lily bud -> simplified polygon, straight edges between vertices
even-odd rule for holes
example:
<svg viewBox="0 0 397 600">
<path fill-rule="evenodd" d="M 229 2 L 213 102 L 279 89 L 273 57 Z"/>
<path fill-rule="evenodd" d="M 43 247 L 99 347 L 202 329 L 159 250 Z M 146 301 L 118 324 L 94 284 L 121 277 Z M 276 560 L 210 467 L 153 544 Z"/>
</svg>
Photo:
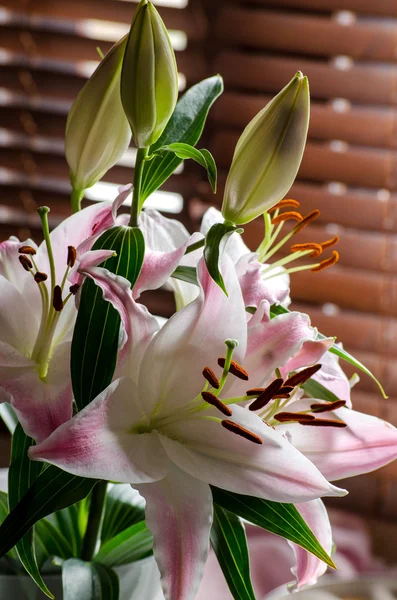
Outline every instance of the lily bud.
<svg viewBox="0 0 397 600">
<path fill-rule="evenodd" d="M 222 211 L 223 217 L 227 220 L 239 225 L 247 223 L 264 213 L 281 200 L 289 190 L 297 174 L 303 154 L 308 130 L 310 109 L 308 80 L 299 71 L 286 87 L 268 103 L 266 107 L 249 123 L 238 141 L 226 183 Z"/>
<path fill-rule="evenodd" d="M 142 0 L 137 9 L 131 26 L 123 63 L 121 79 L 121 100 L 132 130 L 132 134 L 136 144 L 140 148 L 145 148 L 155 143 L 164 130 L 175 108 L 178 94 L 178 72 L 174 52 L 165 26 L 159 14 L 151 2 Z"/>
<path fill-rule="evenodd" d="M 83 190 L 94 185 L 121 157 L 128 147 L 131 139 L 131 132 L 120 100 L 120 79 L 122 63 L 126 42 L 126 36 L 111 48 L 80 92 L 73 105 L 67 119 L 65 139 L 65 148 L 66 158 L 69 166 L 72 185 L 75 190 Z"/>
</svg>

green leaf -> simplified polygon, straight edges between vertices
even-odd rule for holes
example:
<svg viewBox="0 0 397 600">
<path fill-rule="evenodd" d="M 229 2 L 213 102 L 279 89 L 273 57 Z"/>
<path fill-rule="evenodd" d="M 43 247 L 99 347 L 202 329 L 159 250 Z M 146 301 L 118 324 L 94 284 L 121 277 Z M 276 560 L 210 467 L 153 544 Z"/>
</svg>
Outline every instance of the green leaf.
<svg viewBox="0 0 397 600">
<path fill-rule="evenodd" d="M 206 169 L 209 182 L 210 182 L 213 192 L 216 193 L 217 177 L 217 170 L 214 158 L 210 152 L 207 149 L 199 150 L 188 144 L 182 143 L 172 143 L 157 150 L 156 153 L 161 154 L 168 151 L 173 153 L 178 157 L 184 160 L 188 159 L 192 159 Z"/>
<path fill-rule="evenodd" d="M 95 563 L 84 562 L 77 559 L 71 559 L 64 562 L 62 568 L 63 596 L 64 600 L 119 600 L 119 582 L 118 575 L 112 570 L 103 565 Z"/>
<path fill-rule="evenodd" d="M 106 542 L 100 549 L 94 560 L 110 567 L 111 566 L 126 564 L 139 560 L 151 554 L 153 546 L 153 536 L 147 528 L 144 520 L 133 525 Z"/>
<path fill-rule="evenodd" d="M 218 75 L 204 80 L 191 88 L 183 95 L 177 104 L 174 112 L 163 133 L 157 142 L 150 147 L 149 153 L 153 154 L 160 148 L 176 142 L 188 144 L 192 146 L 196 145 L 201 136 L 209 110 L 214 102 L 223 91 L 223 79 Z M 157 157 L 145 164 L 141 190 L 141 204 L 169 178 L 183 160 L 177 156 L 168 153 L 162 156 Z"/>
<path fill-rule="evenodd" d="M 13 434 L 18 423 L 18 419 L 12 406 L 6 402 L 1 404 L 0 405 L 0 416 L 11 434 Z"/>
<path fill-rule="evenodd" d="M 378 387 L 383 397 L 383 398 L 387 399 L 388 397 L 383 387 L 380 382 L 368 368 L 364 364 L 359 361 L 347 351 L 339 347 L 335 344 L 333 344 L 329 351 L 334 354 L 351 364 L 362 371 L 374 381 Z M 323 338 L 322 334 L 317 335 L 320 339 Z"/>
<path fill-rule="evenodd" d="M 81 478 L 65 472 L 54 466 L 50 465 L 42 471 L 33 484 L 0 526 L 0 557 L 7 553 L 39 520 L 58 510 L 65 508 L 79 501 L 87 496 L 98 480 Z"/>
<path fill-rule="evenodd" d="M 252 585 L 250 575 L 249 558 L 247 542 L 244 526 L 239 517 L 214 503 L 214 519 L 211 531 L 211 543 L 231 593 L 235 600 L 255 600 L 255 595 Z"/>
<path fill-rule="evenodd" d="M 204 251 L 204 257 L 208 271 L 211 277 L 224 292 L 227 296 L 227 291 L 225 287 L 224 281 L 219 269 L 219 260 L 225 246 L 230 236 L 235 232 L 239 234 L 244 230 L 238 228 L 233 224 L 226 221 L 223 223 L 215 223 L 208 232 L 206 237 L 206 241 Z"/>
<path fill-rule="evenodd" d="M 128 484 L 114 484 L 107 493 L 105 510 L 101 536 L 102 545 L 107 541 L 134 524 L 145 519 L 145 502 L 141 495 Z"/>
<path fill-rule="evenodd" d="M 20 424 L 18 424 L 14 432 L 12 440 L 11 460 L 8 477 L 8 499 L 10 512 L 15 508 L 37 478 L 43 468 L 43 464 L 29 460 L 28 451 L 29 447 L 33 445 L 34 441 L 25 434 Z M 42 579 L 37 562 L 34 541 L 34 529 L 32 528 L 16 543 L 16 550 L 20 560 L 25 569 L 41 590 L 45 594 L 50 598 L 54 597 Z"/>
<path fill-rule="evenodd" d="M 120 327 L 120 317 L 116 309 L 108 302 L 103 299 L 102 291 L 92 280 L 87 278 L 83 285 L 78 314 L 74 331 L 71 353 L 71 375 L 75 400 L 79 411 L 83 408 L 110 384 L 116 366 Z M 139 228 L 120 226 L 107 231 L 94 243 L 93 250 L 105 248 L 114 250 L 117 255 L 106 260 L 102 266 L 110 271 L 127 279 L 133 287 L 140 273 L 144 258 L 145 244 L 142 232 Z"/>
<path fill-rule="evenodd" d="M 260 499 L 255 497 L 236 494 L 212 486 L 212 491 L 214 502 L 246 520 L 270 532 L 280 536 L 300 546 L 304 549 L 313 554 L 328 565 L 335 568 L 334 563 L 322 547 L 294 505 L 274 502 Z"/>
<path fill-rule="evenodd" d="M 54 512 L 54 519 L 60 532 L 69 540 L 73 550 L 73 556 L 79 556 L 80 554 L 82 541 L 86 526 L 88 517 L 88 509 L 86 499 L 81 501 L 60 511 Z"/>
<path fill-rule="evenodd" d="M 9 513 L 8 495 L 4 492 L 0 490 L 0 524 L 3 522 Z M 13 549 L 7 553 L 7 557 L 15 561 L 18 560 L 18 556 L 16 551 L 17 550 Z"/>
<path fill-rule="evenodd" d="M 334 343 L 328 351 L 332 353 L 343 359 L 362 371 L 374 381 L 380 390 L 383 398 L 387 399 L 388 398 L 383 387 L 380 382 L 368 368 L 364 364 L 359 361 L 352 355 L 348 352 Z M 271 318 L 281 314 L 286 314 L 290 312 L 289 310 L 279 305 L 272 305 L 270 311 Z M 318 332 L 317 339 L 326 339 L 326 336 Z"/>
<path fill-rule="evenodd" d="M 174 271 L 171 276 L 182 281 L 196 285 L 198 285 L 197 274 L 196 268 L 187 266 L 179 266 Z"/>
<path fill-rule="evenodd" d="M 73 557 L 73 549 L 67 537 L 66 537 L 47 519 L 42 519 L 36 523 L 35 530 L 35 540 L 37 555 L 37 562 L 40 567 L 44 564 L 47 559 L 53 557 L 59 557 L 63 559 L 68 559 Z"/>
<path fill-rule="evenodd" d="M 326 388 L 320 383 L 313 379 L 309 379 L 309 380 L 305 382 L 302 386 L 308 396 L 312 398 L 325 400 L 329 402 L 334 402 L 340 399 L 336 395 Z"/>
</svg>

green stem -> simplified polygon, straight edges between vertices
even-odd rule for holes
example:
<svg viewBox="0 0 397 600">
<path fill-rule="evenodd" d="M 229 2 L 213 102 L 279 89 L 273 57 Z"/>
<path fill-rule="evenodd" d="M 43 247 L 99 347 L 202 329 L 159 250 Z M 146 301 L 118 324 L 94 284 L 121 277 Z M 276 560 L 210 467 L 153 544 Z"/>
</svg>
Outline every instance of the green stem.
<svg viewBox="0 0 397 600">
<path fill-rule="evenodd" d="M 84 537 L 80 556 L 83 561 L 91 561 L 96 550 L 98 539 L 100 535 L 105 505 L 107 485 L 107 481 L 100 481 L 94 488 L 91 495 L 91 500 L 86 531 Z"/>
<path fill-rule="evenodd" d="M 81 209 L 81 201 L 84 196 L 84 190 L 78 189 L 74 189 L 73 187 L 71 195 L 71 204 L 72 212 L 73 214 L 80 211 Z"/>
<path fill-rule="evenodd" d="M 142 183 L 143 168 L 145 163 L 145 159 L 148 153 L 149 149 L 147 148 L 139 148 L 137 152 L 136 160 L 135 165 L 133 187 L 133 194 L 131 208 L 131 216 L 129 224 L 132 227 L 138 227 L 138 220 L 140 209 L 141 181 Z"/>
<path fill-rule="evenodd" d="M 56 283 L 56 279 L 54 258 L 51 244 L 49 228 L 47 215 L 50 211 L 49 207 L 44 206 L 38 208 L 37 211 L 40 217 L 42 225 L 42 229 L 45 242 L 47 250 L 50 267 L 51 281 L 51 289 L 53 293 Z"/>
</svg>

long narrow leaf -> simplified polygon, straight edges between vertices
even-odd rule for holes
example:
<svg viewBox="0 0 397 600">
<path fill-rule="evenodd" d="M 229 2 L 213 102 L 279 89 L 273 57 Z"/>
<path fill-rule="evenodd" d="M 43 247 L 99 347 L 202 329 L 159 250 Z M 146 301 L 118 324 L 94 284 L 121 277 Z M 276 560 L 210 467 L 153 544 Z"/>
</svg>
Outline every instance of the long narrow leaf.
<svg viewBox="0 0 397 600">
<path fill-rule="evenodd" d="M 212 486 L 213 499 L 215 503 L 254 524 L 259 526 L 268 531 L 295 543 L 316 556 L 330 566 L 335 568 L 334 563 L 322 547 L 294 505 L 274 502 L 248 496 L 232 493 Z"/>
<path fill-rule="evenodd" d="M 40 472 L 43 468 L 43 464 L 31 461 L 28 456 L 28 448 L 33 445 L 34 441 L 25 434 L 20 424 L 18 424 L 14 432 L 12 441 L 11 460 L 9 471 L 8 484 L 8 498 L 10 511 L 15 508 L 37 478 Z M 47 587 L 41 576 L 37 562 L 34 541 L 34 529 L 32 528 L 16 543 L 16 550 L 22 564 L 36 584 L 49 598 L 53 598 L 53 595 Z"/>
<path fill-rule="evenodd" d="M 230 236 L 235 233 L 240 234 L 243 230 L 238 228 L 231 223 L 225 222 L 223 223 L 217 223 L 212 226 L 207 235 L 204 251 L 204 258 L 209 273 L 211 277 L 223 291 L 227 294 L 223 278 L 219 268 L 219 262 L 222 251 Z"/>
<path fill-rule="evenodd" d="M 244 526 L 240 518 L 227 510 L 215 504 L 214 507 L 214 519 L 211 531 L 211 543 L 216 555 L 231 593 L 235 600 L 255 600 L 255 596 L 250 577 L 249 556 L 246 536 Z"/>
<path fill-rule="evenodd" d="M 0 416 L 6 426 L 11 434 L 13 434 L 18 423 L 18 419 L 11 405 L 6 402 L 0 405 Z"/>
<path fill-rule="evenodd" d="M 68 539 L 47 519 L 43 519 L 38 521 L 35 527 L 35 541 L 37 552 L 37 561 L 39 566 L 42 566 L 47 559 L 53 557 L 58 557 L 64 559 L 68 559 L 73 557 L 73 549 Z"/>
<path fill-rule="evenodd" d="M 177 142 L 183 143 L 195 146 L 201 136 L 209 110 L 214 102 L 223 91 L 223 82 L 221 77 L 218 75 L 204 80 L 189 89 L 178 102 L 174 112 L 163 133 L 157 142 L 150 147 L 150 155 L 162 147 Z M 182 159 L 172 154 L 167 153 L 148 162 L 145 165 L 141 190 L 141 204 L 166 181 L 181 163 Z"/>
<path fill-rule="evenodd" d="M 167 151 L 173 152 L 177 157 L 183 160 L 192 159 L 203 167 L 207 172 L 208 179 L 211 185 L 213 192 L 216 193 L 217 179 L 217 170 L 215 161 L 211 153 L 205 149 L 199 150 L 189 144 L 181 143 L 172 143 L 159 149 L 157 152 L 160 154 Z"/>
<path fill-rule="evenodd" d="M 101 548 L 95 558 L 96 561 L 109 567 L 117 565 L 127 564 L 141 559 L 147 556 L 152 552 L 153 542 L 152 534 L 148 530 L 144 521 L 142 521 L 133 525 L 105 543 Z"/>
<path fill-rule="evenodd" d="M 39 476 L 23 497 L 0 526 L 0 557 L 7 553 L 39 520 L 58 510 L 65 508 L 79 501 L 87 496 L 98 480 L 81 478 L 65 472 L 55 466 L 49 465 Z"/>
<path fill-rule="evenodd" d="M 136 490 L 132 489 L 129 484 L 114 484 L 107 493 L 105 511 L 101 534 L 101 538 L 102 544 L 136 523 L 145 519 L 145 501 Z"/>
</svg>

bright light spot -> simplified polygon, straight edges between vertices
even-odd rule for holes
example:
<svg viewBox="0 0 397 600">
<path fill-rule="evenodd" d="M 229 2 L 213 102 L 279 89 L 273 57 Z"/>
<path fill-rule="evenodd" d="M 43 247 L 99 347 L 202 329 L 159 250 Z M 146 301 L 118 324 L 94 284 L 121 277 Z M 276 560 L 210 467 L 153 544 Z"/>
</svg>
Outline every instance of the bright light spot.
<svg viewBox="0 0 397 600">
<path fill-rule="evenodd" d="M 340 25 L 345 26 L 351 26 L 355 24 L 357 20 L 356 14 L 350 11 L 344 10 L 337 12 L 334 16 L 335 19 Z"/>
<path fill-rule="evenodd" d="M 338 182 L 330 182 L 327 187 L 328 187 L 328 190 L 331 194 L 339 196 L 345 194 L 347 191 L 347 187 L 345 184 Z"/>
<path fill-rule="evenodd" d="M 337 98 L 332 101 L 332 106 L 335 112 L 342 113 L 346 113 L 350 111 L 351 109 L 351 102 L 345 99 L 341 98 Z"/>
<path fill-rule="evenodd" d="M 156 191 L 145 202 L 145 207 L 148 207 L 170 213 L 177 214 L 181 212 L 183 208 L 183 198 L 179 193 L 160 191 Z M 92 201 L 113 201 L 116 197 L 118 193 L 119 184 L 103 182 L 99 182 L 92 187 L 86 190 L 85 195 L 86 198 Z M 124 205 L 129 206 L 131 205 L 131 194 L 125 202 Z"/>
<path fill-rule="evenodd" d="M 182 73 L 178 73 L 178 88 L 180 92 L 184 91 L 187 85 L 186 76 Z"/>
<path fill-rule="evenodd" d="M 343 71 L 347 71 L 351 70 L 354 64 L 354 62 L 352 58 L 348 56 L 342 55 L 338 56 L 337 56 L 331 61 L 336 69 Z"/>
<path fill-rule="evenodd" d="M 120 166 L 134 168 L 136 160 L 137 150 L 138 149 L 129 147 L 121 159 L 116 164 Z M 183 162 L 175 169 L 174 174 L 179 174 L 183 172 L 184 167 Z"/>
<path fill-rule="evenodd" d="M 188 6 L 189 0 L 153 0 L 153 4 L 157 6 L 162 6 L 167 7 L 178 8 L 180 9 L 185 8 Z M 137 4 L 140 0 L 132 0 L 133 3 Z M 131 2 L 131 0 L 122 0 L 127 2 Z"/>
<path fill-rule="evenodd" d="M 334 152 L 340 153 L 344 153 L 348 151 L 349 147 L 348 143 L 344 141 L 340 140 L 333 140 L 331 141 L 330 142 L 330 149 Z"/>
<path fill-rule="evenodd" d="M 333 316 L 337 316 L 340 312 L 340 310 L 338 306 L 332 303 L 325 303 L 322 308 L 322 312 L 327 316 L 331 317 Z"/>
</svg>

